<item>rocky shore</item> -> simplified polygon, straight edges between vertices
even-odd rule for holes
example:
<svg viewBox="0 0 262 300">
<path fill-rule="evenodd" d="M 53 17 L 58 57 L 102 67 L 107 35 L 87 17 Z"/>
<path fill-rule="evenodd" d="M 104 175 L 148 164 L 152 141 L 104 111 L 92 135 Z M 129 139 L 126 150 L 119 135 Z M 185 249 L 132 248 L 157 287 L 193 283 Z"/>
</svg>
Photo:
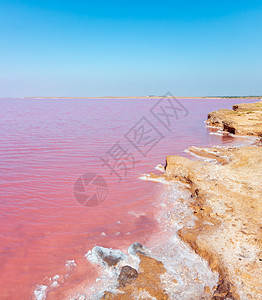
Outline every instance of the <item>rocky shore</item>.
<svg viewBox="0 0 262 300">
<path fill-rule="evenodd" d="M 195 215 L 198 219 L 193 228 L 184 228 L 179 231 L 179 236 L 193 248 L 197 253 L 208 261 L 211 269 L 218 271 L 220 278 L 219 284 L 213 295 L 215 299 L 224 299 L 223 297 L 234 299 L 260 299 L 262 295 L 262 286 L 261 282 L 262 274 L 261 262 L 262 258 L 262 232 L 261 228 L 262 204 L 262 147 L 218 148 L 197 148 L 193 147 L 188 150 L 204 158 L 212 158 L 212 161 L 192 161 L 185 158 L 173 156 L 167 157 L 166 172 L 164 176 L 169 180 L 178 180 L 188 183 L 192 192 L 192 199 L 191 206 Z"/>
<path fill-rule="evenodd" d="M 242 135 L 251 135 L 258 136 L 262 137 L 262 101 L 253 103 L 244 104 L 246 103 L 233 105 L 232 110 L 225 109 L 221 109 L 217 111 L 212 112 L 208 114 L 207 124 L 213 126 L 221 128 L 225 131 L 233 134 Z"/>
<path fill-rule="evenodd" d="M 261 221 L 262 213 L 262 102 L 248 104 L 234 105 L 232 110 L 219 110 L 208 115 L 207 124 L 220 129 L 230 134 L 247 135 L 257 136 L 257 142 L 250 146 L 232 147 L 216 147 L 208 148 L 190 147 L 187 152 L 198 157 L 198 161 L 178 156 L 167 156 L 165 170 L 162 175 L 149 175 L 153 179 L 162 179 L 167 182 L 182 183 L 190 193 L 189 206 L 195 218 L 194 226 L 184 227 L 178 230 L 179 237 L 186 243 L 200 256 L 207 261 L 211 269 L 219 274 L 218 284 L 212 288 L 203 285 L 203 294 L 199 299 L 262 299 L 262 226 Z M 130 247 L 133 256 L 139 259 L 138 269 L 129 264 L 125 265 L 123 258 L 115 259 L 116 255 L 105 256 L 101 250 L 99 256 L 106 265 L 118 269 L 118 288 L 117 293 L 105 292 L 102 299 L 173 299 L 163 284 L 163 278 L 168 275 L 163 263 L 151 257 L 140 244 L 136 243 Z M 176 280 L 170 277 L 166 283 L 172 289 L 176 289 Z"/>
<path fill-rule="evenodd" d="M 163 176 L 168 180 L 180 181 L 189 184 L 192 195 L 191 206 L 198 220 L 193 228 L 184 228 L 179 231 L 180 237 L 192 247 L 197 253 L 208 261 L 211 268 L 220 274 L 219 285 L 213 293 L 213 299 L 262 299 L 262 223 L 262 147 L 261 140 L 252 146 L 238 147 L 190 148 L 187 150 L 205 161 L 194 161 L 180 156 L 168 156 L 166 160 L 166 171 Z M 257 136 L 259 140 L 262 136 L 262 102 L 257 103 L 234 105 L 232 110 L 221 110 L 208 114 L 208 125 L 218 127 L 233 134 Z"/>
</svg>

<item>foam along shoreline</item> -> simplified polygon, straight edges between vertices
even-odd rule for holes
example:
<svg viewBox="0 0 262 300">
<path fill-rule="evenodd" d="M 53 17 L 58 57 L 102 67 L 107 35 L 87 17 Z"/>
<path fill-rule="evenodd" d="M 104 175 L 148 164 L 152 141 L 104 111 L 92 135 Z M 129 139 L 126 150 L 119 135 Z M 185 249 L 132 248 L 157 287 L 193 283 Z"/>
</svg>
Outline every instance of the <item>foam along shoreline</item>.
<svg viewBox="0 0 262 300">
<path fill-rule="evenodd" d="M 196 219 L 190 209 L 188 200 L 190 199 L 191 193 L 188 185 L 180 182 L 176 183 L 164 180 L 164 178 L 155 176 L 155 181 L 159 184 L 165 184 L 165 189 L 159 196 L 156 205 L 156 210 L 155 218 L 159 225 L 159 230 L 150 237 L 144 245 L 137 242 L 133 244 L 127 249 L 112 249 L 96 246 L 85 254 L 86 262 L 94 266 L 97 271 L 97 278 L 93 283 L 82 285 L 82 283 L 76 285 L 73 290 L 67 291 L 67 296 L 73 300 L 121 299 L 211 299 L 212 291 L 216 288 L 218 281 L 218 273 L 212 271 L 207 262 L 197 254 L 187 245 L 182 241 L 178 235 L 178 230 L 186 226 L 192 228 Z M 51 294 L 52 292 L 52 287 L 38 286 L 35 292 L 35 299 L 54 299 Z M 163 166 L 158 165 L 157 170 L 165 171 Z M 152 180 L 152 175 L 144 180 Z"/>
<path fill-rule="evenodd" d="M 184 199 L 189 199 L 191 195 L 185 185 L 180 183 L 174 184 L 170 182 L 162 182 L 162 177 L 155 180 L 166 185 L 165 193 L 162 196 L 159 203 L 159 213 L 155 216 L 162 228 L 148 240 L 145 247 L 138 243 L 132 244 L 129 248 L 127 254 L 115 249 L 109 249 L 101 247 L 95 247 L 85 255 L 88 261 L 102 268 L 104 279 L 107 272 L 107 278 L 102 286 L 104 293 L 101 298 L 101 288 L 96 288 L 96 292 L 91 295 L 86 294 L 84 299 L 192 299 L 196 297 L 199 299 L 210 299 L 212 290 L 216 287 L 218 280 L 218 273 L 211 270 L 207 262 L 199 256 L 179 238 L 177 231 L 184 226 L 194 227 L 194 223 L 192 219 L 192 214 L 189 209 L 188 204 Z"/>
</svg>

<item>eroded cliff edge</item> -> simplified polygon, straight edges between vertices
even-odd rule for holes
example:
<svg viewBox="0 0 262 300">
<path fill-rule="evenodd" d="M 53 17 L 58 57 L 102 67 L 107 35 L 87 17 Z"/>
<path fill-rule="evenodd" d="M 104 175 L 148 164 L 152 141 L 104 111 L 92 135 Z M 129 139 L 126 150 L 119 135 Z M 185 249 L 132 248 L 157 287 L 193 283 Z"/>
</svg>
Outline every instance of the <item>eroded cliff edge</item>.
<svg viewBox="0 0 262 300">
<path fill-rule="evenodd" d="M 262 254 L 261 250 L 262 240 L 261 220 L 262 212 L 262 147 L 247 147 L 220 149 L 222 148 L 191 148 L 190 150 L 202 157 L 211 157 L 216 160 L 211 162 L 201 161 L 193 161 L 186 158 L 175 156 L 168 156 L 167 160 L 165 176 L 167 180 L 178 180 L 188 183 L 192 191 L 192 207 L 198 219 L 194 228 L 184 228 L 179 231 L 180 237 L 192 247 L 199 255 L 208 260 L 211 268 L 219 272 L 220 276 L 220 287 L 215 291 L 214 296 L 247 299 L 258 299 L 262 297 L 262 286 L 261 282 L 262 274 Z"/>
<path fill-rule="evenodd" d="M 262 137 L 262 101 L 254 103 L 245 103 L 233 105 L 232 110 L 225 109 L 221 109 L 217 111 L 212 112 L 208 114 L 207 124 L 211 126 L 220 127 L 225 131 L 229 132 L 233 134 L 244 135 L 251 135 L 258 136 Z"/>
<path fill-rule="evenodd" d="M 262 221 L 262 144 L 258 141 L 256 145 L 245 147 L 226 147 L 200 148 L 192 147 L 187 150 L 193 154 L 205 159 L 205 161 L 194 161 L 180 156 L 168 156 L 166 160 L 166 170 L 164 176 L 167 180 L 183 181 L 189 184 L 192 192 L 192 207 L 198 219 L 194 228 L 184 228 L 179 231 L 180 237 L 192 247 L 199 255 L 208 260 L 212 269 L 218 271 L 220 275 L 220 284 L 212 296 L 216 299 L 234 298 L 239 299 L 262 299 Z M 262 137 L 262 102 L 257 103 L 234 105 L 232 111 L 224 110 L 213 112 L 208 115 L 208 122 L 210 126 L 222 127 L 224 131 L 228 131 L 234 134 L 251 135 Z"/>
</svg>

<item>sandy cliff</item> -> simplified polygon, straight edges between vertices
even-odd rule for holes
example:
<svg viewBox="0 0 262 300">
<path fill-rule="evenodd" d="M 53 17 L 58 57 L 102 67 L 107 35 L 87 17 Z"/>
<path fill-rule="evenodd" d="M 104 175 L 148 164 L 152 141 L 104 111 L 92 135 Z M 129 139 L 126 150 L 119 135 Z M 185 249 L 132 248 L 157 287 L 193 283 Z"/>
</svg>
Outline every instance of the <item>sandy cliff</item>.
<svg viewBox="0 0 262 300">
<path fill-rule="evenodd" d="M 184 228 L 179 231 L 180 237 L 191 245 L 196 252 L 208 261 L 212 269 L 218 271 L 220 275 L 220 284 L 214 294 L 217 299 L 224 297 L 247 299 L 262 299 L 262 270 L 261 265 L 262 261 L 262 232 L 261 228 L 262 206 L 262 147 L 220 148 L 194 148 L 188 149 L 202 157 L 212 157 L 213 161 L 209 162 L 203 161 L 192 161 L 186 158 L 174 156 L 167 157 L 166 171 L 165 175 L 168 180 L 179 180 L 189 184 L 192 192 L 192 201 L 191 205 L 198 220 L 194 228 Z"/>
<path fill-rule="evenodd" d="M 234 134 L 243 135 L 253 135 L 262 137 L 262 101 L 259 102 L 246 104 L 237 104 L 233 106 L 232 110 L 222 109 L 209 113 L 208 116 L 207 124 L 211 126 L 220 127 L 224 130 Z"/>
<path fill-rule="evenodd" d="M 262 299 L 262 183 L 262 146 L 259 141 L 256 146 L 224 148 L 223 147 L 203 148 L 190 147 L 189 152 L 205 159 L 205 161 L 193 161 L 186 158 L 175 156 L 168 156 L 166 162 L 166 171 L 164 175 L 168 180 L 176 180 L 189 183 L 192 193 L 192 201 L 191 205 L 198 220 L 194 228 L 184 228 L 179 231 L 180 236 L 184 241 L 188 242 L 197 253 L 209 261 L 211 268 L 218 271 L 220 275 L 220 283 L 212 296 L 216 299 L 234 298 L 239 299 Z M 208 115 L 208 125 L 220 127 L 225 131 L 235 134 L 246 135 L 262 136 L 262 102 L 250 104 L 233 105 L 233 110 L 219 110 Z"/>
</svg>

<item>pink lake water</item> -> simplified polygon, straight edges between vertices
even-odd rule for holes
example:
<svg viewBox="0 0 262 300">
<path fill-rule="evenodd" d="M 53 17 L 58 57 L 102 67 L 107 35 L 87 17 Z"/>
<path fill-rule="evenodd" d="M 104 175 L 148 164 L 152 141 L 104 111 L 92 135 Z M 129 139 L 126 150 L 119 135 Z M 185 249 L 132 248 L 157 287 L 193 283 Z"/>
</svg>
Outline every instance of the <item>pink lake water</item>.
<svg viewBox="0 0 262 300">
<path fill-rule="evenodd" d="M 255 102 L 250 99 L 180 99 L 180 104 L 174 100 L 178 108 L 176 117 L 168 117 L 160 114 L 161 108 L 168 107 L 153 98 L 144 99 L 0 99 L 0 252 L 0 299 L 33 299 L 36 285 L 43 284 L 58 273 L 61 281 L 60 287 L 55 294 L 50 293 L 49 299 L 64 299 L 67 291 L 94 281 L 96 277 L 96 268 L 87 264 L 84 254 L 96 245 L 106 247 L 123 249 L 137 241 L 144 243 L 158 232 L 158 225 L 155 219 L 156 209 L 153 204 L 163 188 L 162 185 L 139 179 L 142 174 L 156 171 L 155 166 L 160 163 L 164 164 L 166 155 L 170 154 L 187 156 L 184 150 L 192 145 L 199 146 L 227 145 L 241 143 L 241 139 L 226 136 L 210 135 L 210 131 L 204 124 L 208 112 L 222 108 L 231 108 L 233 104 L 244 102 Z M 94 200 L 102 203 L 90 207 L 89 196 L 97 192 L 97 183 L 87 181 L 80 197 L 88 195 L 83 206 L 75 198 L 74 189 L 76 180 L 99 178 L 103 178 L 102 184 L 98 182 L 100 196 Z M 70 268 L 65 264 L 69 260 L 74 260 L 77 266 L 68 279 Z M 169 114 L 175 111 L 169 109 Z M 152 114 L 158 109 L 158 114 Z"/>
</svg>

